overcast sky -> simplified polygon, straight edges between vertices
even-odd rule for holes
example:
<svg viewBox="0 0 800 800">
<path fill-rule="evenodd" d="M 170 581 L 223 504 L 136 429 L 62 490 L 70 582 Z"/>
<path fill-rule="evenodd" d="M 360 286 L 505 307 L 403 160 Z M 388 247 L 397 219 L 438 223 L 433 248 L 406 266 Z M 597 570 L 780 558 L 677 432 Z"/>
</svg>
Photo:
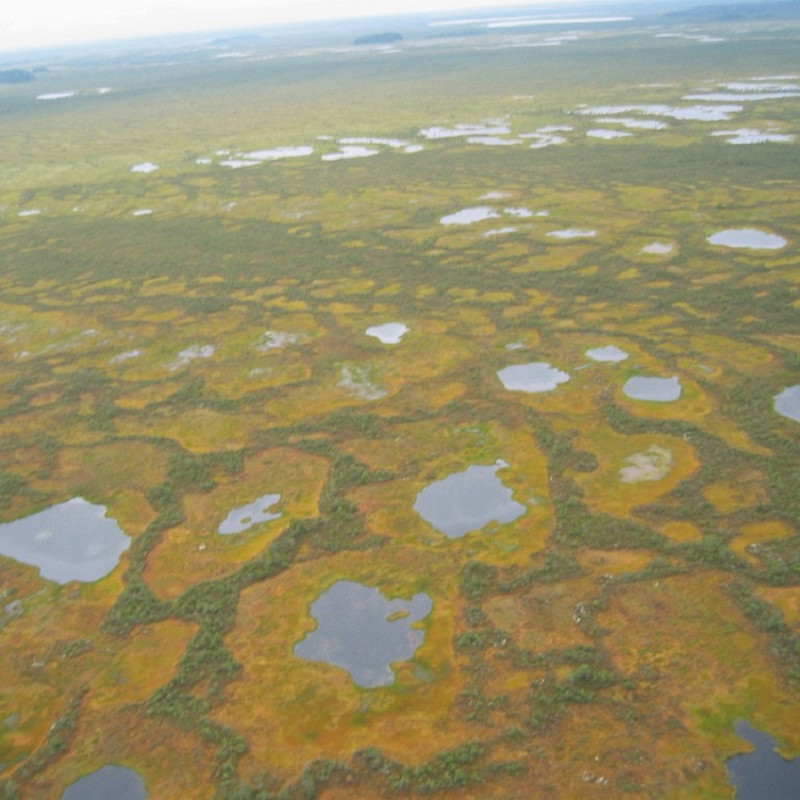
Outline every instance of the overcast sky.
<svg viewBox="0 0 800 800">
<path fill-rule="evenodd" d="M 593 0 L 223 0 L 83 0 L 0 0 L 0 52 L 19 49 L 157 34 L 229 29 L 292 21 L 366 16 L 436 10 L 459 11 L 467 9 L 518 6 L 568 9 L 572 6 L 588 4 Z"/>
</svg>

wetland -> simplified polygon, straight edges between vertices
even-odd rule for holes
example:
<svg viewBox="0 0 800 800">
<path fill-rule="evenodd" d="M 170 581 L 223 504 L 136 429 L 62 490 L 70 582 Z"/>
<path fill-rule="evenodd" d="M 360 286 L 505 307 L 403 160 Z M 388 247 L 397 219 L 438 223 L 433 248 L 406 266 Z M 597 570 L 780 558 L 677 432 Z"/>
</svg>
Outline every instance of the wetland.
<svg viewBox="0 0 800 800">
<path fill-rule="evenodd" d="M 375 24 L 364 20 L 260 30 L 243 42 L 209 36 L 113 49 L 3 55 L 35 80 L 0 87 L 0 593 L 0 797 L 10 800 L 107 796 L 171 800 L 366 800 L 427 797 L 574 800 L 737 796 L 751 743 L 759 753 L 760 797 L 800 755 L 800 426 L 800 254 L 798 21 L 682 22 L 643 5 L 624 22 L 594 7 L 555 25 L 525 14 L 442 14 L 392 18 L 402 38 L 385 45 L 352 45 Z"/>
</svg>

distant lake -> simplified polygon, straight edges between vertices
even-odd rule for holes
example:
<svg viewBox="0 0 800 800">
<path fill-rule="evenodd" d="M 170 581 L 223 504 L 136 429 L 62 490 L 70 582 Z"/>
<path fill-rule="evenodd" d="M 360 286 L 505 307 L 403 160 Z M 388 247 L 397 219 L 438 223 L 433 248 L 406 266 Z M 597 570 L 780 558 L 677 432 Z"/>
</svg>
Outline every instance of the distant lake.
<svg viewBox="0 0 800 800">
<path fill-rule="evenodd" d="M 72 581 L 93 582 L 107 575 L 116 567 L 123 552 L 128 549 L 131 540 L 122 530 L 116 521 L 106 516 L 106 506 L 91 504 L 80 496 L 30 516 L 0 525 L 0 553 L 23 563 L 38 567 L 43 578 L 63 584 Z"/>
</svg>

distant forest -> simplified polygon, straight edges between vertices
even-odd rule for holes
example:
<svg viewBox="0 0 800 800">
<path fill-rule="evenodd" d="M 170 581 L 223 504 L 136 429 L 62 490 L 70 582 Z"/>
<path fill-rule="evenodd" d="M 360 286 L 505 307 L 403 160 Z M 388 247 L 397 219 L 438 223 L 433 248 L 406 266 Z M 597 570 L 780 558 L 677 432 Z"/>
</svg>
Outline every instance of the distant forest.
<svg viewBox="0 0 800 800">
<path fill-rule="evenodd" d="M 371 34 L 355 38 L 352 44 L 361 45 L 386 44 L 396 42 L 402 40 L 403 36 L 401 34 L 394 32 L 384 32 L 382 33 Z"/>
<path fill-rule="evenodd" d="M 696 6 L 685 10 L 667 13 L 665 16 L 675 20 L 698 21 L 748 21 L 778 19 L 795 18 L 800 17 L 800 0 L 784 0 L 780 2 L 761 2 Z"/>
<path fill-rule="evenodd" d="M 23 83 L 33 81 L 34 77 L 33 73 L 27 70 L 19 69 L 10 69 L 8 70 L 0 70 L 0 83 Z"/>
</svg>

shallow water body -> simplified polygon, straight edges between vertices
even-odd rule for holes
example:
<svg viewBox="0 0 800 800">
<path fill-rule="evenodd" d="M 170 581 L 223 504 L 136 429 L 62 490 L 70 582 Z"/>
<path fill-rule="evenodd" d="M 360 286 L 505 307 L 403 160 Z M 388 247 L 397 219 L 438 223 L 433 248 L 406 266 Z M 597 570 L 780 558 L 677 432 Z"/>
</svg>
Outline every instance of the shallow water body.
<svg viewBox="0 0 800 800">
<path fill-rule="evenodd" d="M 634 377 L 629 379 L 623 387 L 623 392 L 632 399 L 655 402 L 672 402 L 680 398 L 682 391 L 679 379 L 674 376 L 670 378 L 648 377 Z"/>
<path fill-rule="evenodd" d="M 347 669 L 356 684 L 365 688 L 376 688 L 394 683 L 395 675 L 391 667 L 392 663 L 409 660 L 423 642 L 424 633 L 413 626 L 431 613 L 433 606 L 431 598 L 425 594 L 417 594 L 410 601 L 385 598 L 379 589 L 343 579 L 335 584 L 311 604 L 311 614 L 318 622 L 318 627 L 295 645 L 294 654 L 309 661 L 322 662 Z"/>
<path fill-rule="evenodd" d="M 479 530 L 491 522 L 506 523 L 514 521 L 525 513 L 526 507 L 512 499 L 512 491 L 503 484 L 496 474 L 506 463 L 499 460 L 492 466 L 471 466 L 465 471 L 451 474 L 445 479 L 432 483 L 419 492 L 414 508 L 426 521 L 449 538 L 461 538 L 469 532 Z"/>
<path fill-rule="evenodd" d="M 246 505 L 240 507 L 230 512 L 228 516 L 219 526 L 218 533 L 224 535 L 236 534 L 244 532 L 259 523 L 278 519 L 283 515 L 279 512 L 272 512 L 268 510 L 280 500 L 281 494 L 267 494 Z"/>
<path fill-rule="evenodd" d="M 115 520 L 106 516 L 107 507 L 91 504 L 80 496 L 30 516 L 0 525 L 0 554 L 39 568 L 42 577 L 63 584 L 71 581 L 92 582 L 108 575 L 118 564 L 121 554 L 128 549 L 131 539 L 124 533 Z"/>
<path fill-rule="evenodd" d="M 531 393 L 536 393 L 554 390 L 559 384 L 569 381 L 569 375 L 545 362 L 532 362 L 527 364 L 513 365 L 500 370 L 496 373 L 506 389 Z"/>
<path fill-rule="evenodd" d="M 715 233 L 707 238 L 709 244 L 734 248 L 761 249 L 767 249 L 771 250 L 780 249 L 787 244 L 787 240 L 778 235 L 750 228 L 742 229 L 728 229 Z"/>
<path fill-rule="evenodd" d="M 144 781 L 138 773 L 132 769 L 115 765 L 107 765 L 98 770 L 83 777 L 68 787 L 62 795 L 62 800 L 146 800 L 148 796 Z"/>
<path fill-rule="evenodd" d="M 780 414 L 796 421 L 800 423 L 800 384 L 797 384 L 784 390 L 784 391 L 774 397 L 775 410 Z"/>
<path fill-rule="evenodd" d="M 736 800 L 797 800 L 800 796 L 800 757 L 790 761 L 783 758 L 776 750 L 776 742 L 770 735 L 758 730 L 744 720 L 739 720 L 735 727 L 737 735 L 754 745 L 755 751 L 734 756 L 728 760 L 727 767 L 731 783 L 736 787 Z"/>
<path fill-rule="evenodd" d="M 627 352 L 613 345 L 603 347 L 590 349 L 585 351 L 586 356 L 595 361 L 601 362 L 614 363 L 625 360 L 630 356 Z"/>
<path fill-rule="evenodd" d="M 376 338 L 384 344 L 396 344 L 400 342 L 402 338 L 410 329 L 404 323 L 390 322 L 368 328 L 365 333 L 369 336 Z"/>
<path fill-rule="evenodd" d="M 550 237 L 561 239 L 586 238 L 596 236 L 597 232 L 593 230 L 573 229 L 566 229 L 564 230 L 552 231 L 545 234 Z"/>
<path fill-rule="evenodd" d="M 489 219 L 499 218 L 501 215 L 493 208 L 486 206 L 467 208 L 453 214 L 442 217 L 440 221 L 444 225 L 466 225 Z"/>
</svg>

